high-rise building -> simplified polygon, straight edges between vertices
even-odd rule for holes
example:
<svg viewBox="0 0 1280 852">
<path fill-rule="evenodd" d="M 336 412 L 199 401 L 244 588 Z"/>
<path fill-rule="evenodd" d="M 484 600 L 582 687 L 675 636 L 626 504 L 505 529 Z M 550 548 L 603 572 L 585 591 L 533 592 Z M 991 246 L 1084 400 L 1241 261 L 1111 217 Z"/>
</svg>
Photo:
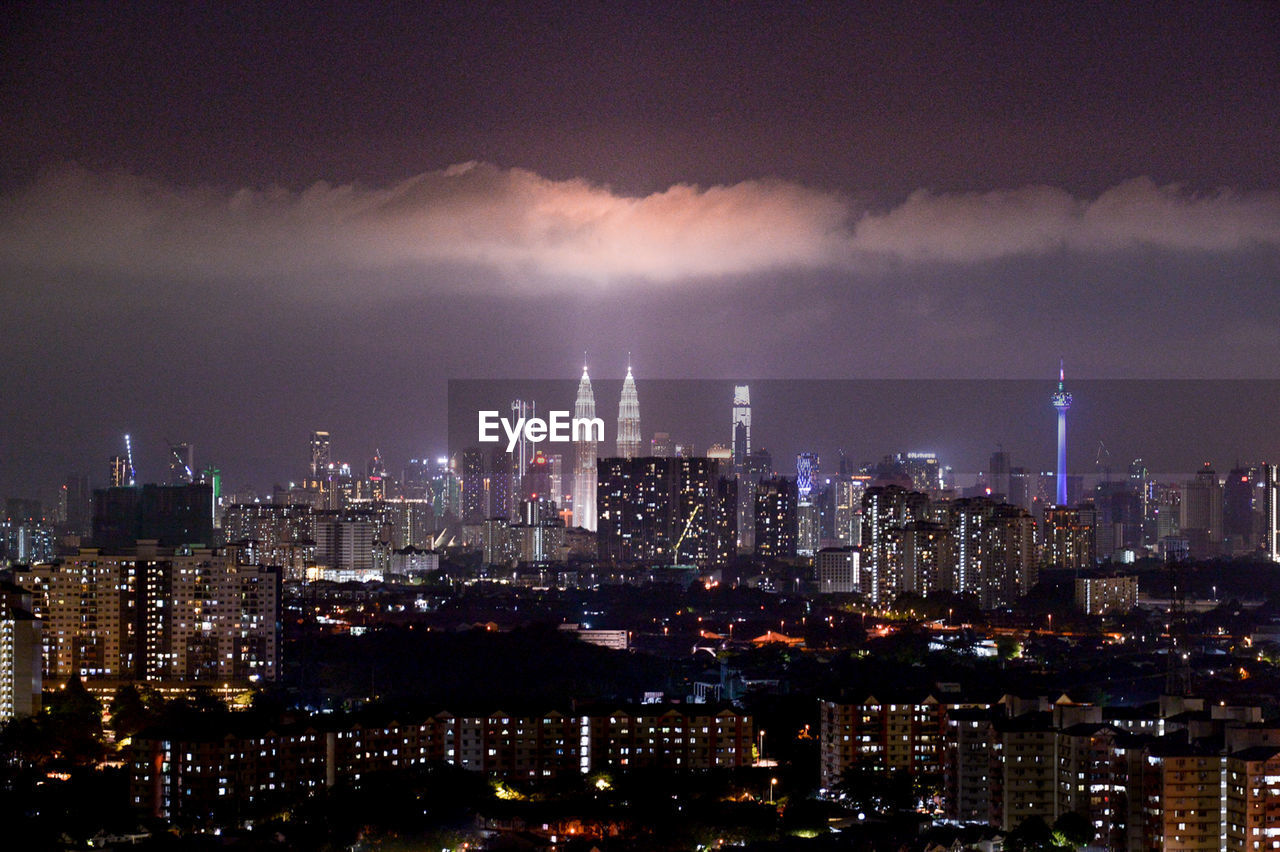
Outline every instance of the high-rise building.
<svg viewBox="0 0 1280 852">
<path fill-rule="evenodd" d="M 433 511 L 437 518 L 459 518 L 462 513 L 462 489 L 461 480 L 452 462 L 445 456 L 436 459 L 436 467 L 431 479 L 429 497 L 432 502 Z"/>
<path fill-rule="evenodd" d="M 834 788 L 846 770 L 853 766 L 863 767 L 877 773 L 900 771 L 910 776 L 940 774 L 947 720 L 947 707 L 932 695 L 916 696 L 890 693 L 851 699 L 823 699 L 819 701 L 819 734 L 820 786 L 826 789 Z"/>
<path fill-rule="evenodd" d="M 755 501 L 755 554 L 775 558 L 793 558 L 796 554 L 797 516 L 797 498 L 795 481 L 784 477 L 759 480 L 756 488 Z"/>
<path fill-rule="evenodd" d="M 564 456 L 559 453 L 550 453 L 546 455 L 548 478 L 548 493 L 553 501 L 564 511 L 564 507 L 572 497 L 565 492 L 564 471 Z"/>
<path fill-rule="evenodd" d="M 513 483 L 515 472 L 513 468 L 513 455 L 507 452 L 503 446 L 499 445 L 491 449 L 489 455 L 489 517 L 512 519 L 516 511 Z"/>
<path fill-rule="evenodd" d="M 860 575 L 860 552 L 858 548 L 847 546 L 824 548 L 815 554 L 815 576 L 820 594 L 851 594 L 859 591 Z"/>
<path fill-rule="evenodd" d="M 1230 471 L 1223 487 L 1223 528 L 1224 540 L 1231 555 L 1243 555 L 1251 553 L 1257 549 L 1259 542 L 1259 521 L 1261 517 L 1260 492 L 1263 485 L 1261 473 L 1256 467 L 1236 467 Z"/>
<path fill-rule="evenodd" d="M 1143 518 L 1141 496 L 1132 490 L 1129 479 L 1117 481 L 1105 481 L 1098 483 L 1095 489 L 1093 501 L 1097 511 L 1096 541 L 1095 550 L 1099 558 L 1104 560 L 1121 551 L 1135 551 L 1141 546 Z"/>
<path fill-rule="evenodd" d="M 732 417 L 732 426 L 731 447 L 734 463 L 737 468 L 741 468 L 747 458 L 751 453 L 751 415 L 749 385 L 736 385 L 734 391 Z"/>
<path fill-rule="evenodd" d="M 366 467 L 366 476 L 359 490 L 359 498 L 381 501 L 392 495 L 392 490 L 393 485 L 387 473 L 386 465 L 381 455 L 380 448 L 375 448 L 374 456 L 368 460 Z"/>
<path fill-rule="evenodd" d="M 929 497 L 925 493 L 907 490 L 897 485 L 886 485 L 867 488 L 862 496 L 862 549 L 867 581 L 863 583 L 862 592 L 874 603 L 889 603 L 904 589 L 900 531 L 908 524 L 917 521 L 929 520 Z"/>
<path fill-rule="evenodd" d="M 1183 483 L 1180 516 L 1181 535 L 1187 540 L 1190 557 L 1198 559 L 1210 558 L 1219 555 L 1223 538 L 1223 512 L 1222 487 L 1214 470 L 1207 461 L 1201 470 L 1196 473 L 1194 481 Z"/>
<path fill-rule="evenodd" d="M 1008 486 L 1009 490 L 1005 498 L 1006 502 L 1028 511 L 1032 510 L 1035 495 L 1034 476 L 1026 467 L 1011 467 L 1008 474 Z"/>
<path fill-rule="evenodd" d="M 900 532 L 902 590 L 926 596 L 942 589 L 954 589 L 955 576 L 951 529 L 945 524 L 932 521 L 922 520 L 907 523 Z"/>
<path fill-rule="evenodd" d="M 1080 577 L 1075 580 L 1075 605 L 1088 615 L 1104 615 L 1112 612 L 1127 613 L 1137 605 L 1138 587 L 1138 578 L 1134 575 L 1126 576 Z"/>
<path fill-rule="evenodd" d="M 988 521 L 985 546 L 988 566 L 987 575 L 989 581 L 984 590 L 984 606 L 1013 605 L 1019 598 L 1028 594 L 1038 581 L 1037 545 L 1035 519 L 1030 513 L 1018 506 L 1003 504 L 996 506 Z"/>
<path fill-rule="evenodd" d="M 315 561 L 315 517 L 313 506 L 267 503 L 250 503 L 229 505 L 223 517 L 223 529 L 226 541 L 242 548 L 249 563 L 283 568 L 286 579 L 301 579 L 305 577 L 306 566 Z"/>
<path fill-rule="evenodd" d="M 43 621 L 44 677 L 59 680 L 76 675 L 87 678 L 174 680 L 245 684 L 276 679 L 280 622 L 280 569 L 245 565 L 241 549 L 160 548 L 152 541 L 109 554 L 91 547 L 59 563 L 40 564 L 15 573 L 15 582 L 32 592 L 32 612 Z"/>
<path fill-rule="evenodd" d="M 740 553 L 749 553 L 755 550 L 755 498 L 759 482 L 774 475 L 771 455 L 762 448 L 747 454 L 743 462 L 736 467 L 738 478 L 738 549 Z"/>
<path fill-rule="evenodd" d="M 463 450 L 461 466 L 461 490 L 462 520 L 464 524 L 473 525 L 481 524 L 489 516 L 488 489 L 486 475 L 485 453 L 482 448 L 475 446 Z"/>
<path fill-rule="evenodd" d="M 393 498 L 378 505 L 384 522 L 384 530 L 389 527 L 391 547 L 396 550 L 401 550 L 407 547 L 423 552 L 433 549 L 435 535 L 441 528 L 430 500 L 399 498 Z"/>
<path fill-rule="evenodd" d="M 33 615 L 31 593 L 12 584 L 0 582 L 0 724 L 16 717 L 34 715 L 40 711 L 42 688 L 42 623 Z"/>
<path fill-rule="evenodd" d="M 800 556 L 812 557 L 820 547 L 821 539 L 821 520 L 819 512 L 819 506 L 810 498 L 805 498 L 798 501 L 796 509 L 796 554 Z"/>
<path fill-rule="evenodd" d="M 809 499 L 818 480 L 819 472 L 819 456 L 815 453 L 805 452 L 797 455 L 796 466 L 796 485 L 798 500 L 805 501 Z"/>
<path fill-rule="evenodd" d="M 542 451 L 537 451 L 527 466 L 521 483 L 522 493 L 520 498 L 524 501 L 539 501 L 551 504 L 557 503 L 559 499 L 552 487 L 551 480 L 551 468 L 548 457 Z"/>
<path fill-rule="evenodd" d="M 1010 476 L 1011 470 L 1009 454 L 1000 449 L 991 455 L 989 462 L 988 479 L 992 496 L 1002 500 L 1009 501 L 1011 494 Z"/>
<path fill-rule="evenodd" d="M 574 525 L 594 532 L 597 527 L 597 437 L 588 429 L 576 436 L 575 444 L 576 454 L 573 491 Z M 595 419 L 595 400 L 587 368 L 585 364 L 575 400 L 574 420 Z"/>
<path fill-rule="evenodd" d="M 1244 852 L 1258 848 L 1260 836 L 1269 839 L 1269 844 L 1274 848 L 1277 825 L 1280 821 L 1280 748 L 1273 746 L 1257 746 L 1227 755 L 1223 788 L 1226 792 L 1226 851 L 1231 852 Z"/>
<path fill-rule="evenodd" d="M 213 541 L 213 512 L 212 487 L 208 483 L 173 486 L 145 485 L 139 487 L 119 487 L 95 490 L 93 528 L 94 545 L 108 550 L 131 547 L 141 540 L 155 540 L 163 547 L 175 547 L 183 545 L 211 545 Z"/>
<path fill-rule="evenodd" d="M 616 448 L 618 457 L 630 459 L 641 455 L 641 433 L 639 404 L 636 386 L 630 363 L 628 363 L 627 372 L 623 385 L 619 405 Z"/>
<path fill-rule="evenodd" d="M 511 486 L 513 511 L 516 504 L 524 492 L 523 477 L 533 459 L 535 452 L 535 446 L 521 429 L 513 452 L 510 465 L 512 471 Z M 512 401 L 511 406 L 513 421 L 517 423 L 522 419 L 528 420 L 536 416 L 536 402 L 517 399 Z"/>
<path fill-rule="evenodd" d="M 796 554 L 803 556 L 812 556 L 819 547 L 821 535 L 819 513 L 815 501 L 819 484 L 819 459 L 816 453 L 806 452 L 797 455 L 796 465 L 797 519 L 796 542 Z"/>
<path fill-rule="evenodd" d="M 656 457 L 670 457 L 674 455 L 674 445 L 670 433 L 658 431 L 654 433 L 650 448 L 649 455 Z"/>
<path fill-rule="evenodd" d="M 1057 443 L 1057 473 L 1055 505 L 1062 506 L 1068 505 L 1066 457 L 1066 415 L 1072 403 L 1072 395 L 1064 390 L 1065 375 L 1064 366 L 1060 362 L 1060 376 L 1057 390 L 1051 395 L 1051 402 L 1058 414 Z"/>
<path fill-rule="evenodd" d="M 734 554 L 736 542 L 736 481 L 720 475 L 721 466 L 717 461 L 703 458 L 636 457 L 632 459 L 608 458 L 598 461 L 598 553 L 600 560 L 657 564 L 721 564 Z"/>
<path fill-rule="evenodd" d="M 222 474 L 220 468 L 213 465 L 207 465 L 199 472 L 198 483 L 209 486 L 211 490 L 212 518 L 212 524 L 215 529 L 221 529 L 222 515 L 226 504 L 222 490 Z"/>
<path fill-rule="evenodd" d="M 866 484 L 865 479 L 859 476 L 838 479 L 832 483 L 834 490 L 834 539 L 842 546 L 861 545 L 861 496 Z"/>
<path fill-rule="evenodd" d="M 86 536 L 91 532 L 92 522 L 92 494 L 88 476 L 76 474 L 68 475 L 59 493 L 60 512 L 59 522 L 66 532 L 76 535 Z"/>
<path fill-rule="evenodd" d="M 1076 570 L 1094 567 L 1096 560 L 1096 544 L 1095 531 L 1096 513 L 1092 505 L 1087 505 L 1076 507 L 1051 506 L 1044 510 L 1043 561 L 1047 567 Z"/>
<path fill-rule="evenodd" d="M 329 578 L 364 579 L 376 574 L 376 555 L 384 522 L 381 512 L 367 509 L 361 510 L 347 510 L 317 513 L 314 519 L 315 545 L 315 563 L 322 576 Z M 384 549 L 389 553 L 391 541 Z"/>
<path fill-rule="evenodd" d="M 326 431 L 312 431 L 310 442 L 310 462 L 311 478 L 320 479 L 332 461 L 331 456 L 330 433 Z"/>
<path fill-rule="evenodd" d="M 1263 496 L 1263 527 L 1264 545 L 1267 558 L 1272 562 L 1280 561 L 1280 500 L 1277 491 L 1280 487 L 1280 468 L 1275 464 L 1268 463 L 1263 466 L 1264 491 Z"/>
<path fill-rule="evenodd" d="M 406 498 L 417 499 L 428 499 L 430 492 L 430 485 L 433 473 L 433 468 L 430 460 L 426 458 L 418 459 L 409 459 L 402 473 L 402 493 Z"/>
</svg>

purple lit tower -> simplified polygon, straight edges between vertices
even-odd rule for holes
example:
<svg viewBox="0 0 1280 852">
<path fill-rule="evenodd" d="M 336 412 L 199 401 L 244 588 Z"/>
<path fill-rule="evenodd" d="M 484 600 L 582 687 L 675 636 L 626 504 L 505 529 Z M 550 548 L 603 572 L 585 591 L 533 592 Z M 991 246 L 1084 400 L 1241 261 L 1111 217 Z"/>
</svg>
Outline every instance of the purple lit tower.
<svg viewBox="0 0 1280 852">
<path fill-rule="evenodd" d="M 1060 360 L 1060 372 L 1058 388 L 1051 396 L 1051 403 L 1058 413 L 1057 448 L 1057 460 L 1056 505 L 1063 506 L 1067 504 L 1066 438 L 1066 414 L 1072 403 L 1072 395 L 1065 391 L 1064 384 L 1065 377 L 1063 364 Z"/>
</svg>

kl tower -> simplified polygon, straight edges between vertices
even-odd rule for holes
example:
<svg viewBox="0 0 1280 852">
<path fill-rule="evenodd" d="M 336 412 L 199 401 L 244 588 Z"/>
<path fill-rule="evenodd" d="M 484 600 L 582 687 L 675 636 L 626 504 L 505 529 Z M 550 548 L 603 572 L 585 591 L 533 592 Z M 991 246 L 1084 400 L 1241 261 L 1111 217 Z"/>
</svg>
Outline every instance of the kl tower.
<svg viewBox="0 0 1280 852">
<path fill-rule="evenodd" d="M 1051 403 L 1058 413 L 1057 444 L 1056 506 L 1067 506 L 1066 436 L 1066 414 L 1072 403 L 1072 395 L 1064 389 L 1064 370 L 1063 363 L 1060 359 L 1060 371 L 1058 388 L 1051 396 Z"/>
</svg>

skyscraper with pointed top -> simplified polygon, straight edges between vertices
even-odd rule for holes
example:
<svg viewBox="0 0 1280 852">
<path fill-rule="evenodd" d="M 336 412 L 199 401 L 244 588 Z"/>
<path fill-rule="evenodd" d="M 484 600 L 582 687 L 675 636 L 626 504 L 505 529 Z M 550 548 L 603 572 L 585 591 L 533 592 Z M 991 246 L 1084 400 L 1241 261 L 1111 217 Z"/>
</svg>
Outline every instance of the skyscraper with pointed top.
<svg viewBox="0 0 1280 852">
<path fill-rule="evenodd" d="M 641 452 L 641 434 L 638 396 L 629 358 L 628 359 L 627 373 L 623 386 L 619 406 L 616 449 L 618 457 L 629 459 L 639 456 Z"/>
<path fill-rule="evenodd" d="M 734 465 L 739 469 L 743 467 L 747 458 L 751 453 L 751 417 L 749 385 L 736 385 L 734 390 L 732 416 L 733 429 L 731 439 L 731 446 Z"/>
<path fill-rule="evenodd" d="M 1060 376 L 1057 390 L 1051 395 L 1051 403 L 1058 413 L 1057 448 L 1057 468 L 1055 505 L 1062 506 L 1067 505 L 1066 437 L 1066 414 L 1072 403 L 1072 395 L 1064 388 L 1065 376 L 1063 363 L 1060 359 Z"/>
<path fill-rule="evenodd" d="M 597 443 L 588 432 L 583 435 L 584 439 L 575 441 L 576 456 L 573 489 L 573 519 L 575 525 L 593 531 L 597 528 L 596 506 L 597 486 Z M 578 388 L 574 411 L 574 418 L 595 418 L 595 399 L 587 368 L 585 364 Z"/>
</svg>

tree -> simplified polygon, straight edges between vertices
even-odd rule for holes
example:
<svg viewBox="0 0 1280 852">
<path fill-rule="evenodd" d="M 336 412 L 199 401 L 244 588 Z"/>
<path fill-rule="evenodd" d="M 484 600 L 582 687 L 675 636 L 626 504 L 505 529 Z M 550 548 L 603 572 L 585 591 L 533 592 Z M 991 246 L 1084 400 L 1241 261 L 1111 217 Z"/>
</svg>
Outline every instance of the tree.
<svg viewBox="0 0 1280 852">
<path fill-rule="evenodd" d="M 100 759 L 102 752 L 102 706 L 88 691 L 77 676 L 67 681 L 62 688 L 52 693 L 47 707 L 40 720 L 49 732 L 53 753 L 74 763 L 93 763 Z"/>
<path fill-rule="evenodd" d="M 1005 839 L 1005 849 L 1009 852 L 1047 852 L 1056 848 L 1053 842 L 1052 833 L 1044 819 L 1038 816 L 1025 818 Z"/>
<path fill-rule="evenodd" d="M 111 727 L 115 732 L 118 740 L 132 736 L 155 722 L 158 718 L 157 709 L 164 703 L 151 688 L 140 689 L 133 684 L 127 684 L 117 690 L 109 709 Z"/>
<path fill-rule="evenodd" d="M 1006 635 L 1002 635 L 997 637 L 995 641 L 997 653 L 1001 660 L 1007 660 L 1020 657 L 1022 653 L 1021 645 L 1016 638 Z"/>
<path fill-rule="evenodd" d="M 1068 812 L 1061 815 L 1054 823 L 1052 829 L 1052 841 L 1054 846 L 1065 849 L 1078 849 L 1090 843 L 1094 836 L 1093 828 L 1086 818 L 1075 812 Z"/>
<path fill-rule="evenodd" d="M 835 789 L 846 801 L 851 808 L 864 813 L 885 814 L 914 810 L 917 799 L 912 776 L 903 770 L 881 771 L 859 764 L 853 764 L 842 773 Z"/>
</svg>

